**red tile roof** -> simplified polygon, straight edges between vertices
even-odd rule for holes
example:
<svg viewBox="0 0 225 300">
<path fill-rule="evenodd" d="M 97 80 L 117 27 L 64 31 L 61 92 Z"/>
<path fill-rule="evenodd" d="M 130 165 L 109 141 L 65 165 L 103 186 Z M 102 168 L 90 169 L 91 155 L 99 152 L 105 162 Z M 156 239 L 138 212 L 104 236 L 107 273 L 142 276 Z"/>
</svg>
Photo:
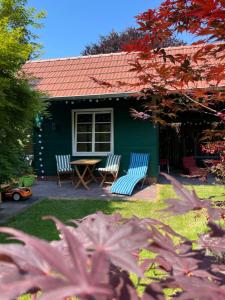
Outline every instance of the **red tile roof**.
<svg viewBox="0 0 225 300">
<path fill-rule="evenodd" d="M 130 61 L 134 60 L 137 54 L 121 52 L 121 53 L 106 54 L 89 56 L 72 57 L 66 58 L 41 60 L 37 61 L 28 61 L 23 68 L 26 74 L 35 78 L 33 81 L 36 88 L 52 97 L 80 97 L 87 96 L 121 94 L 132 93 L 140 91 L 141 87 L 132 88 L 131 86 L 123 86 L 111 87 L 99 85 L 91 78 L 93 77 L 99 80 L 107 81 L 115 85 L 119 80 L 133 85 L 137 80 L 134 73 L 129 71 L 131 67 L 129 64 Z M 167 53 L 174 54 L 180 53 L 185 54 L 185 53 L 190 54 L 196 51 L 196 46 L 182 46 L 180 47 L 173 47 L 167 48 Z M 204 88 L 208 85 L 203 82 L 198 85 L 198 87 Z"/>
</svg>

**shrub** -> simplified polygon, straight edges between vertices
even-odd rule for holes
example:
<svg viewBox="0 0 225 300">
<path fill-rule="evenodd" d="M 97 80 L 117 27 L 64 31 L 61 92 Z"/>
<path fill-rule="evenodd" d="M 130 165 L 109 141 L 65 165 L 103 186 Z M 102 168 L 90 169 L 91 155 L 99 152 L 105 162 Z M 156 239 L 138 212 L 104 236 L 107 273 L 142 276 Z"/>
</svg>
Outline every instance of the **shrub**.
<svg viewBox="0 0 225 300">
<path fill-rule="evenodd" d="M 176 192 L 180 199 L 168 199 L 166 211 L 175 215 L 182 214 L 192 210 L 207 211 L 209 231 L 199 237 L 199 241 L 191 241 L 175 232 L 167 225 L 158 220 L 148 218 L 140 219 L 135 216 L 129 219 L 122 218 L 121 214 L 107 215 L 100 212 L 86 217 L 80 220 L 72 220 L 70 226 L 66 226 L 54 217 L 44 217 L 54 222 L 59 232 L 59 240 L 50 243 L 12 228 L 2 227 L 0 231 L 11 235 L 24 244 L 8 244 L 0 245 L 1 276 L 0 281 L 0 299 L 13 299 L 25 293 L 30 293 L 45 300 L 72 299 L 68 297 L 75 296 L 79 299 L 124 299 L 140 299 L 144 300 L 161 299 L 166 299 L 166 291 L 169 287 L 174 293 L 174 297 L 178 299 L 225 299 L 224 275 L 225 267 L 223 263 L 225 250 L 225 230 L 214 221 L 223 219 L 225 211 L 222 207 L 214 207 L 209 200 L 200 200 L 194 190 L 190 191 L 185 188 L 177 181 L 168 175 L 164 174 L 171 181 Z M 143 256 L 143 250 L 153 254 Z M 132 280 L 135 274 L 136 280 Z M 142 291 L 140 296 L 140 286 Z M 40 290 L 41 294 L 37 294 Z"/>
</svg>

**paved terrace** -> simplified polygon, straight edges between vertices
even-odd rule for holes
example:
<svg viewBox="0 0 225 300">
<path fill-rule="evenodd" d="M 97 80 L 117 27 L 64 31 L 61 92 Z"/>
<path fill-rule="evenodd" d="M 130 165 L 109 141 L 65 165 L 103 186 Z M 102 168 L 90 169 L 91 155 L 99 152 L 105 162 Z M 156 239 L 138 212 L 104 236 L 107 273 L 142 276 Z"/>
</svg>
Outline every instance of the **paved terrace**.
<svg viewBox="0 0 225 300">
<path fill-rule="evenodd" d="M 40 181 L 34 185 L 32 189 L 34 195 L 36 195 L 40 198 L 47 197 L 51 199 L 69 199 L 73 200 L 80 199 L 91 199 L 89 200 L 98 199 L 113 199 L 140 200 L 144 200 L 148 201 L 156 199 L 157 194 L 157 190 L 156 185 L 145 185 L 141 190 L 141 185 L 137 185 L 132 195 L 133 196 L 128 196 L 118 195 L 110 193 L 110 185 L 106 185 L 102 188 L 97 184 L 94 183 L 89 185 L 89 190 L 86 190 L 84 187 L 80 186 L 76 188 L 68 181 L 62 181 L 62 186 L 60 187 L 57 186 L 56 181 Z"/>
<path fill-rule="evenodd" d="M 0 204 L 0 224 L 8 220 L 9 218 L 26 209 L 30 206 L 44 198 L 55 199 L 68 199 L 72 201 L 79 199 L 87 199 L 91 200 L 96 199 L 108 199 L 106 200 L 115 199 L 128 200 L 155 201 L 157 198 L 157 191 L 159 186 L 157 184 L 145 185 L 141 190 L 141 185 L 137 185 L 136 188 L 131 196 L 126 196 L 111 194 L 110 191 L 110 186 L 106 186 L 101 188 L 96 184 L 90 184 L 90 190 L 80 187 L 76 189 L 69 181 L 63 181 L 61 188 L 57 186 L 56 181 L 37 181 L 32 187 L 33 195 L 31 199 L 17 202 L 13 201 L 5 201 Z M 213 178 L 209 179 L 207 183 L 202 182 L 197 179 L 184 178 L 180 176 L 175 176 L 178 180 L 184 184 L 196 185 L 197 184 L 201 185 L 208 184 L 215 184 Z M 169 182 L 166 179 L 160 176 L 159 180 L 159 184 L 165 184 Z"/>
</svg>

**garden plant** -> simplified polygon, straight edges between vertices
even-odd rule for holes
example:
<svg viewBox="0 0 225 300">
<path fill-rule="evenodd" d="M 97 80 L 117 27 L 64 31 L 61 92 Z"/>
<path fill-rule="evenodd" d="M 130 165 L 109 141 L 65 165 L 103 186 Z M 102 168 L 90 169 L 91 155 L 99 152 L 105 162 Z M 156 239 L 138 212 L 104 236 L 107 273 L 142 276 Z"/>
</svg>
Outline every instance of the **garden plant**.
<svg viewBox="0 0 225 300">
<path fill-rule="evenodd" d="M 0 0 L 0 154 L 0 184 L 12 179 L 17 178 L 29 171 L 28 164 L 24 161 L 26 147 L 30 142 L 32 138 L 31 134 L 34 123 L 34 119 L 37 114 L 45 110 L 46 104 L 41 94 L 33 89 L 31 83 L 31 78 L 27 78 L 21 70 L 26 61 L 38 55 L 41 46 L 36 42 L 37 36 L 31 32 L 41 26 L 39 22 L 45 15 L 42 11 L 38 13 L 34 8 L 27 8 L 27 0 Z"/>
<path fill-rule="evenodd" d="M 1 275 L 0 280 L 0 299 L 13 299 L 25 293 L 31 294 L 34 299 L 71 299 L 75 296 L 79 299 L 167 299 L 169 294 L 176 299 L 225 299 L 225 274 L 224 255 L 225 229 L 223 229 L 225 209 L 216 206 L 210 200 L 203 200 L 198 197 L 194 190 L 190 191 L 169 175 L 164 174 L 171 182 L 179 198 L 166 200 L 168 206 L 163 212 L 175 215 L 184 214 L 193 210 L 200 214 L 204 214 L 208 221 L 208 231 L 200 235 L 198 240 L 192 241 L 177 233 L 169 226 L 158 220 L 149 218 L 141 219 L 134 217 L 126 219 L 119 214 L 107 215 L 100 212 L 86 217 L 80 220 L 70 220 L 71 225 L 67 226 L 54 217 L 44 217 L 54 222 L 59 232 L 59 241 L 48 242 L 18 230 L 7 227 L 0 228 L 0 232 L 9 234 L 23 243 L 0 244 Z"/>
<path fill-rule="evenodd" d="M 209 153 L 218 155 L 221 159 L 212 166 L 211 170 L 223 183 L 225 176 L 225 166 L 224 162 L 225 148 L 225 95 L 224 91 L 225 81 L 225 4 L 224 0 L 164 0 L 157 9 L 151 9 L 137 16 L 138 29 L 143 36 L 123 47 L 125 51 L 137 53 L 137 58 L 130 62 L 130 70 L 136 80 L 131 84 L 124 82 L 118 81 L 116 86 L 130 86 L 130 90 L 142 90 L 136 97 L 144 102 L 143 111 L 131 110 L 133 117 L 152 121 L 163 126 L 169 126 L 181 118 L 184 113 L 201 113 L 201 118 L 211 117 L 211 128 L 205 131 L 202 139 L 203 151 Z M 189 47 L 189 51 L 173 51 L 169 48 L 160 47 L 166 40 L 187 33 L 194 42 Z M 98 83 L 111 87 L 111 83 L 95 79 Z M 159 47 L 155 48 L 156 43 Z"/>
</svg>

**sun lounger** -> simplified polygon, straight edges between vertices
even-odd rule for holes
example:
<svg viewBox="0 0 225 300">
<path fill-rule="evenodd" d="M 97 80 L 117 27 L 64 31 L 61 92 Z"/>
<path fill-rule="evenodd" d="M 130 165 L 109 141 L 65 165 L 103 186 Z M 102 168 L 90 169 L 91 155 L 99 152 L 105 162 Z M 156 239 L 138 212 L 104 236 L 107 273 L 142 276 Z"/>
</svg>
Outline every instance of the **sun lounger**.
<svg viewBox="0 0 225 300">
<path fill-rule="evenodd" d="M 134 188 L 139 181 L 143 180 L 143 184 L 146 177 L 147 172 L 148 168 L 149 158 L 149 154 L 147 153 L 131 153 L 130 159 L 130 163 L 127 175 L 121 177 L 112 185 L 111 190 L 112 193 L 127 195 L 131 195 L 133 191 Z"/>
</svg>

